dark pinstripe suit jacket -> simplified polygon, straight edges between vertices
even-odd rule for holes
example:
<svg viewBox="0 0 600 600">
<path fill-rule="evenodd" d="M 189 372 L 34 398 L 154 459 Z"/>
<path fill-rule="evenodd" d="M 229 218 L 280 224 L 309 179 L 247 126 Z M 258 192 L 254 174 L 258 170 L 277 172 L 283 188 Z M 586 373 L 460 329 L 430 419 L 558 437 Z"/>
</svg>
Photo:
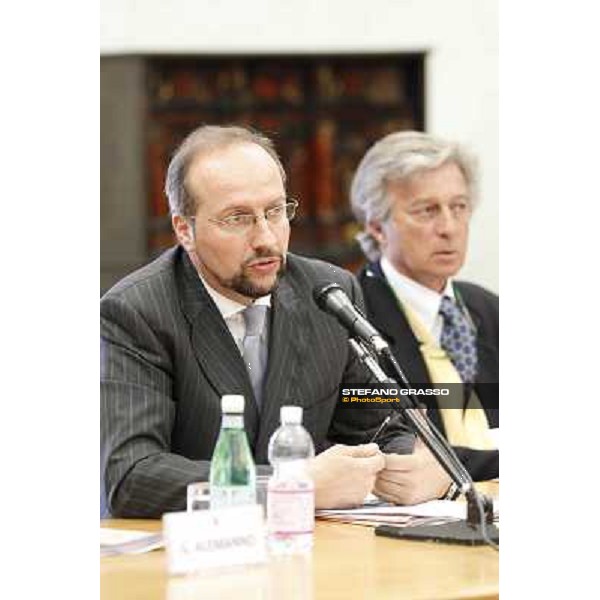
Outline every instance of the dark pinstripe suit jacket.
<svg viewBox="0 0 600 600">
<path fill-rule="evenodd" d="M 179 246 L 119 282 L 101 299 L 101 484 L 103 497 L 112 516 L 159 517 L 163 512 L 184 509 L 187 483 L 208 479 L 211 456 L 221 423 L 220 396 L 229 393 L 241 393 L 246 397 L 245 426 L 256 463 L 266 465 L 268 440 L 278 425 L 280 405 L 297 404 L 304 406 L 304 424 L 313 437 L 317 452 L 336 442 L 355 444 L 367 441 L 385 414 L 376 410 L 336 410 L 339 384 L 370 381 L 368 376 L 350 355 L 345 330 L 331 317 L 318 309 L 311 296 L 314 285 L 323 281 L 339 283 L 356 302 L 362 303 L 361 292 L 353 275 L 333 265 L 288 254 L 288 269 L 273 297 L 269 347 L 269 361 L 263 405 L 259 415 L 245 365 L 224 320 L 204 288 L 189 258 Z M 387 451 L 409 452 L 414 440 L 402 423 L 382 435 L 381 444 Z"/>
</svg>

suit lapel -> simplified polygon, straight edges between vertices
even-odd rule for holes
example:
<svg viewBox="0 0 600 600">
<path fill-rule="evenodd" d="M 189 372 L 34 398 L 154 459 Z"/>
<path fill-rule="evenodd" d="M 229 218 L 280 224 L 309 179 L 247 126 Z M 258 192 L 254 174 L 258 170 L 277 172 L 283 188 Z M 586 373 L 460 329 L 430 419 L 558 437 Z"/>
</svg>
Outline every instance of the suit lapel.
<svg viewBox="0 0 600 600">
<path fill-rule="evenodd" d="M 477 377 L 477 382 L 485 383 L 498 381 L 498 375 L 497 366 L 499 362 L 498 349 L 494 344 L 489 343 L 484 334 L 482 315 L 478 311 L 472 300 L 467 288 L 463 287 L 458 281 L 455 286 L 458 290 L 461 298 L 467 309 L 477 333 L 476 337 L 479 371 Z"/>
<path fill-rule="evenodd" d="M 378 330 L 386 337 L 392 348 L 394 354 L 410 383 L 430 383 L 428 372 L 420 350 L 420 346 L 393 291 L 388 285 L 381 272 L 378 263 L 366 267 L 360 278 L 364 294 L 369 319 Z"/>
<path fill-rule="evenodd" d="M 226 394 L 242 394 L 246 398 L 244 419 L 246 431 L 251 445 L 257 434 L 258 412 L 250 380 L 242 358 L 233 338 L 221 314 L 208 294 L 188 256 L 182 252 L 182 275 L 179 282 L 182 301 L 182 309 L 190 325 L 190 334 L 192 347 L 200 368 L 216 394 L 220 397 Z"/>
</svg>

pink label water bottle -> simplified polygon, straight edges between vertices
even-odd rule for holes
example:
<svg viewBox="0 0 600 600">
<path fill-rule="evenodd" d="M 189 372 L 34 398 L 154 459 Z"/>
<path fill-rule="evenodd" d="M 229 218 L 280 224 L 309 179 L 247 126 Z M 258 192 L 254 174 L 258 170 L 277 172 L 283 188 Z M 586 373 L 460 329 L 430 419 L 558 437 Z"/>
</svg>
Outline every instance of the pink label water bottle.
<svg viewBox="0 0 600 600">
<path fill-rule="evenodd" d="M 314 456 L 314 446 L 310 435 L 302 425 L 302 406 L 283 406 L 280 413 L 281 425 L 274 433 L 270 440 L 268 452 L 269 460 L 274 470 L 268 484 L 267 501 L 267 520 L 270 552 L 277 555 L 302 554 L 310 553 L 313 545 L 314 519 L 314 484 L 308 473 L 308 463 Z"/>
</svg>

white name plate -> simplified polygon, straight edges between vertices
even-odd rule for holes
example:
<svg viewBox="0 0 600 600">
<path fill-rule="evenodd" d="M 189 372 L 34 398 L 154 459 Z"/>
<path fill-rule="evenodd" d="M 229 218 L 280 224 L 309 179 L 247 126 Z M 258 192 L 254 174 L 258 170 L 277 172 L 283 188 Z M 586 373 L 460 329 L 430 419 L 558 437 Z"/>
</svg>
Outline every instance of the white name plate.
<svg viewBox="0 0 600 600">
<path fill-rule="evenodd" d="M 261 563 L 266 561 L 265 529 L 261 505 L 256 504 L 215 510 L 167 513 L 163 515 L 163 533 L 166 550 L 168 573 L 174 575 L 192 573 L 218 567 L 236 565 Z"/>
</svg>

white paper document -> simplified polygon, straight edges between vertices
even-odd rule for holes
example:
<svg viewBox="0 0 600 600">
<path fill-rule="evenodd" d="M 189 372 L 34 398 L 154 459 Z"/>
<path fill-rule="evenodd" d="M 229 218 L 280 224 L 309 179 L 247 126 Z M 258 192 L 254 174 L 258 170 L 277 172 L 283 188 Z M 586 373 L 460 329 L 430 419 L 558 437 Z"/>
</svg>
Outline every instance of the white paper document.
<svg viewBox="0 0 600 600">
<path fill-rule="evenodd" d="M 448 500 L 435 500 L 415 505 L 407 506 L 392 505 L 387 503 L 379 504 L 367 504 L 361 507 L 350 509 L 331 509 L 319 510 L 316 512 L 317 516 L 329 516 L 339 514 L 350 516 L 357 515 L 368 515 L 372 516 L 383 515 L 400 515 L 430 517 L 434 517 L 455 518 L 460 519 L 466 517 L 466 504 Z"/>
<path fill-rule="evenodd" d="M 116 529 L 100 527 L 100 546 L 101 556 L 106 556 L 122 554 L 135 554 L 147 552 L 164 546 L 161 532 L 154 533 L 145 531 Z"/>
<path fill-rule="evenodd" d="M 385 523 L 410 526 L 418 524 L 433 524 L 439 522 L 443 522 L 466 519 L 467 503 L 448 500 L 433 500 L 425 503 L 408 506 L 393 505 L 388 503 L 373 504 L 369 502 L 361 507 L 350 509 L 335 509 L 317 510 L 315 515 L 319 518 L 359 524 L 372 525 Z M 498 513 L 498 501 L 494 500 L 494 512 Z"/>
</svg>

